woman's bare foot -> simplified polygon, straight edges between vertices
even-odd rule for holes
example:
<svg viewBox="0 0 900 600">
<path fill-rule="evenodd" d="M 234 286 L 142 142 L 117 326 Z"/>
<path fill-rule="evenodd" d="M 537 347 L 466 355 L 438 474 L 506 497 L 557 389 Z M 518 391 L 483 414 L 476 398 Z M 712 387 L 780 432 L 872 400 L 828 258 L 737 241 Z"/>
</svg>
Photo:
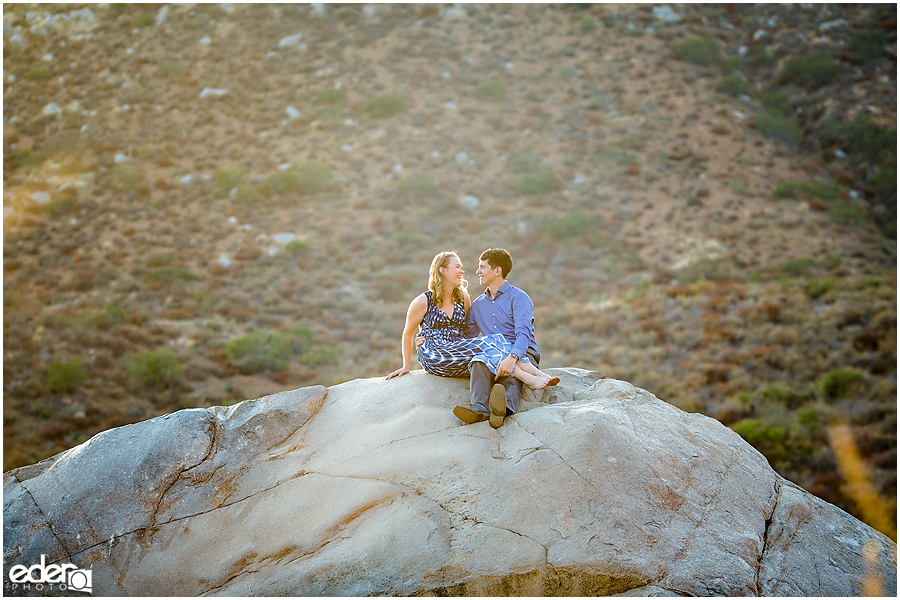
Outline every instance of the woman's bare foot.
<svg viewBox="0 0 900 600">
<path fill-rule="evenodd" d="M 534 390 L 543 390 L 544 388 L 557 385 L 560 381 L 560 377 L 552 377 L 546 374 L 543 374 L 539 376 L 531 376 L 531 381 L 523 381 L 530 388 Z"/>
</svg>

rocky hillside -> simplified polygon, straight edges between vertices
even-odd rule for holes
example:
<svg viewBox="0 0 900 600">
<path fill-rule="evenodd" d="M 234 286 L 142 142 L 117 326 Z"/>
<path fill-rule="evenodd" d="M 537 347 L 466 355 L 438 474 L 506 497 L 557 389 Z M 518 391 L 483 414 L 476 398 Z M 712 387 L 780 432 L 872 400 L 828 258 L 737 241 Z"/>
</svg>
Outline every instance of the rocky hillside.
<svg viewBox="0 0 900 600">
<path fill-rule="evenodd" d="M 780 474 L 895 537 L 896 523 L 896 9 L 889 5 L 239 5 L 5 5 L 4 14 L 4 469 L 32 463 L 84 441 L 99 431 L 188 407 L 210 407 L 287 389 L 386 374 L 399 365 L 399 337 L 408 301 L 425 286 L 429 260 L 439 250 L 457 249 L 470 273 L 484 247 L 506 246 L 516 259 L 511 279 L 535 300 L 537 335 L 546 367 L 579 366 L 635 383 L 678 407 L 717 418 L 761 450 Z"/>
<path fill-rule="evenodd" d="M 104 432 L 53 459 L 4 473 L 4 559 L 7 565 L 64 561 L 93 571 L 93 592 L 102 596 L 352 596 L 429 595 L 517 596 L 678 595 L 701 596 L 896 596 L 896 544 L 853 517 L 781 478 L 749 444 L 714 419 L 686 413 L 627 383 L 579 369 L 557 369 L 561 386 L 524 397 L 521 410 L 496 431 L 487 422 L 465 426 L 451 413 L 454 405 L 468 400 L 467 380 L 436 377 L 419 371 L 391 381 L 375 378 L 281 393 L 229 407 L 191 409 Z M 4 577 L 5 596 L 23 592 Z"/>
</svg>

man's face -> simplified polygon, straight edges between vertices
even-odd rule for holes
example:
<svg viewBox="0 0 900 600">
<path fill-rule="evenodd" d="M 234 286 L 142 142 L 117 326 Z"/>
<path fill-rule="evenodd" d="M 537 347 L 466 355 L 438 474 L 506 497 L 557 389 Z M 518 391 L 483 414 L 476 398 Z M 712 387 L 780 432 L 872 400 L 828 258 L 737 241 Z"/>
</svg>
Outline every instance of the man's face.
<svg viewBox="0 0 900 600">
<path fill-rule="evenodd" d="M 498 279 L 502 277 L 502 271 L 500 267 L 492 268 L 488 261 L 483 260 L 479 262 L 479 266 L 476 272 L 479 278 L 479 284 L 487 288 Z"/>
</svg>

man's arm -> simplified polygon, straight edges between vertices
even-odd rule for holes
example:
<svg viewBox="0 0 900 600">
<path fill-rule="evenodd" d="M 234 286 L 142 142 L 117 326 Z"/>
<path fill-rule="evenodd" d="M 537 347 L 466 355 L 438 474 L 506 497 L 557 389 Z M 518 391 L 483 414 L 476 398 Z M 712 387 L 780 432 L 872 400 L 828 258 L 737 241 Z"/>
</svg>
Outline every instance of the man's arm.
<svg viewBox="0 0 900 600">
<path fill-rule="evenodd" d="M 465 325 L 463 329 L 463 335 L 467 338 L 472 338 L 480 336 L 481 332 L 475 320 L 476 304 L 477 298 L 470 306 L 466 315 Z"/>
<path fill-rule="evenodd" d="M 519 291 L 512 299 L 511 305 L 513 322 L 515 334 L 515 340 L 511 352 L 521 358 L 525 356 L 534 334 L 533 318 L 534 306 L 529 296 L 524 291 Z"/>
</svg>

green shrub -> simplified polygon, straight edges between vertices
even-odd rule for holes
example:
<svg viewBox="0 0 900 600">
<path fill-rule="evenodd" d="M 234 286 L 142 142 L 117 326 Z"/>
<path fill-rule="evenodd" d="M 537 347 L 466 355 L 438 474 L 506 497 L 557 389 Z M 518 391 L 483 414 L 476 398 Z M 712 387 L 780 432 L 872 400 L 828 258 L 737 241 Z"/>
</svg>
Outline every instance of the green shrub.
<svg viewBox="0 0 900 600">
<path fill-rule="evenodd" d="M 866 222 L 866 216 L 861 210 L 851 203 L 842 199 L 839 199 L 831 204 L 828 210 L 828 215 L 832 222 L 841 225 L 860 225 Z"/>
<path fill-rule="evenodd" d="M 838 73 L 839 69 L 838 63 L 828 54 L 824 52 L 815 52 L 804 56 L 790 57 L 784 63 L 781 80 L 799 85 L 808 89 L 816 89 L 831 82 Z"/>
<path fill-rule="evenodd" d="M 291 192 L 297 191 L 300 186 L 300 177 L 296 171 L 292 169 L 282 171 L 277 171 L 266 176 L 257 186 L 262 195 L 267 197 L 276 196 L 283 196 Z"/>
<path fill-rule="evenodd" d="M 77 209 L 78 205 L 77 197 L 73 195 L 66 195 L 53 198 L 48 204 L 43 205 L 43 209 L 55 216 L 71 213 Z"/>
<path fill-rule="evenodd" d="M 395 188 L 397 195 L 405 199 L 422 200 L 433 197 L 437 192 L 437 187 L 434 181 L 429 178 L 411 177 L 400 180 L 395 184 Z"/>
<path fill-rule="evenodd" d="M 596 23 L 594 19 L 590 17 L 583 17 L 579 22 L 579 29 L 582 34 L 588 33 L 594 29 L 596 25 Z"/>
<path fill-rule="evenodd" d="M 332 179 L 332 173 L 329 167 L 322 163 L 311 161 L 303 164 L 299 170 L 299 189 L 301 194 L 313 194 L 325 191 L 330 187 Z"/>
<path fill-rule="evenodd" d="M 73 393 L 81 383 L 87 378 L 87 374 L 85 366 L 79 358 L 76 357 L 64 362 L 55 360 L 51 363 L 48 369 L 47 380 L 47 387 L 51 392 L 60 393 Z"/>
<path fill-rule="evenodd" d="M 822 280 L 814 279 L 809 281 L 804 285 L 804 289 L 809 296 L 814 299 L 818 299 L 829 291 L 834 288 L 834 280 L 830 279 Z"/>
<path fill-rule="evenodd" d="M 151 268 L 156 268 L 168 266 L 178 258 L 178 254 L 174 252 L 160 252 L 154 254 L 149 257 L 146 264 Z"/>
<path fill-rule="evenodd" d="M 785 429 L 781 427 L 765 425 L 760 419 L 744 419 L 731 426 L 731 428 L 753 446 L 762 451 L 761 447 L 777 445 L 782 444 L 787 438 L 787 434 Z"/>
<path fill-rule="evenodd" d="M 803 199 L 816 198 L 824 200 L 833 200 L 838 198 L 841 189 L 839 184 L 832 182 L 814 182 L 793 181 L 780 184 L 773 188 L 772 193 L 773 197 L 779 199 Z"/>
<path fill-rule="evenodd" d="M 792 113 L 792 108 L 788 97 L 775 90 L 766 90 L 761 92 L 757 95 L 763 107 L 789 117 Z"/>
<path fill-rule="evenodd" d="M 823 137 L 837 142 L 854 154 L 861 156 L 875 164 L 896 166 L 896 152 L 897 144 L 896 127 L 877 127 L 868 116 L 857 116 L 853 121 L 843 120 L 839 121 L 833 120 L 828 121 L 823 128 Z"/>
<path fill-rule="evenodd" d="M 604 223 L 603 217 L 599 215 L 593 216 L 587 215 L 579 211 L 572 212 L 553 217 L 543 223 L 539 228 L 540 232 L 549 236 L 558 241 L 565 241 L 579 237 L 584 234 L 592 232 L 598 232 L 602 227 Z"/>
<path fill-rule="evenodd" d="M 518 155 L 512 159 L 509 163 L 510 168 L 517 173 L 529 173 L 536 169 L 536 163 L 528 157 L 522 155 Z"/>
<path fill-rule="evenodd" d="M 825 256 L 822 261 L 823 266 L 829 269 L 834 269 L 838 267 L 842 264 L 843 260 L 841 256 L 837 254 L 830 253 Z"/>
<path fill-rule="evenodd" d="M 38 165 L 43 161 L 44 157 L 42 152 L 33 150 L 28 148 L 17 148 L 12 151 L 12 156 L 17 166 L 22 167 L 30 167 Z"/>
<path fill-rule="evenodd" d="M 229 169 L 224 169 L 216 171 L 214 175 L 214 181 L 222 188 L 226 190 L 230 190 L 238 186 L 247 179 L 247 173 L 242 167 L 234 167 Z"/>
<path fill-rule="evenodd" d="M 707 38 L 691 38 L 683 41 L 676 46 L 675 53 L 678 58 L 702 66 L 714 66 L 720 63 L 721 59 L 717 45 L 714 40 Z"/>
<path fill-rule="evenodd" d="M 257 202 L 263 198 L 263 196 L 257 186 L 251 185 L 242 185 L 237 187 L 234 197 L 234 200 L 239 203 L 246 204 Z"/>
<path fill-rule="evenodd" d="M 295 326 L 285 333 L 254 330 L 238 338 L 226 342 L 224 349 L 227 358 L 236 366 L 247 372 L 255 372 L 279 370 L 286 368 L 290 358 L 299 355 L 312 346 L 313 338 L 312 332 L 306 326 Z"/>
<path fill-rule="evenodd" d="M 847 48 L 851 58 L 854 62 L 861 63 L 877 59 L 881 57 L 884 53 L 884 48 L 888 42 L 888 33 L 882 29 L 876 28 L 861 31 L 855 34 L 848 40 Z"/>
<path fill-rule="evenodd" d="M 158 282 L 166 284 L 171 284 L 180 281 L 192 281 L 198 279 L 197 275 L 192 274 L 188 269 L 180 267 L 160 267 L 151 271 L 144 277 L 144 281 L 149 283 L 154 282 Z"/>
<path fill-rule="evenodd" d="M 406 111 L 408 107 L 407 103 L 399 96 L 396 94 L 389 93 L 370 99 L 363 103 L 359 110 L 361 113 L 366 114 L 373 118 L 379 119 L 384 118 L 388 118 Z"/>
<path fill-rule="evenodd" d="M 179 66 L 175 63 L 163 63 L 156 71 L 156 75 L 163 78 L 168 78 L 178 74 L 180 70 Z"/>
<path fill-rule="evenodd" d="M 347 97 L 347 89 L 343 87 L 337 88 L 332 87 L 321 91 L 317 94 L 318 102 L 322 104 L 336 104 L 341 102 Z"/>
<path fill-rule="evenodd" d="M 892 166 L 880 169 L 875 174 L 872 179 L 872 186 L 875 197 L 879 202 L 884 203 L 896 202 L 897 198 L 897 176 L 896 163 Z"/>
<path fill-rule="evenodd" d="M 751 89 L 746 80 L 741 75 L 733 74 L 720 79 L 716 86 L 716 90 L 732 97 L 737 97 L 743 94 L 749 94 Z"/>
<path fill-rule="evenodd" d="M 746 62 L 745 56 L 737 55 L 722 61 L 721 65 L 721 72 L 725 75 L 729 75 L 733 73 L 737 70 L 743 67 Z"/>
<path fill-rule="evenodd" d="M 129 316 L 128 311 L 120 306 L 117 298 L 108 304 L 104 311 L 104 315 L 109 325 L 114 326 L 123 323 Z"/>
<path fill-rule="evenodd" d="M 790 409 L 795 409 L 811 398 L 806 394 L 780 383 L 776 383 L 765 387 L 760 390 L 760 394 L 765 398 L 784 405 Z"/>
<path fill-rule="evenodd" d="M 287 251 L 293 254 L 299 254 L 306 251 L 310 249 L 310 245 L 307 241 L 299 239 L 295 239 L 288 243 L 285 247 Z"/>
<path fill-rule="evenodd" d="M 853 390 L 861 386 L 865 383 L 865 376 L 863 372 L 853 368 L 841 368 L 829 372 L 821 376 L 818 381 L 819 390 L 825 399 L 831 401 L 838 400 L 844 397 Z"/>
<path fill-rule="evenodd" d="M 165 347 L 152 351 L 145 351 L 130 355 L 126 360 L 126 371 L 138 380 L 140 384 L 147 387 L 160 388 L 169 387 L 178 383 L 184 374 L 184 369 L 174 352 L 170 349 Z"/>
<path fill-rule="evenodd" d="M 737 275 L 734 264 L 730 261 L 717 259 L 703 259 L 695 262 L 687 266 L 680 271 L 677 276 L 678 283 L 682 285 L 692 284 L 702 280 L 718 282 L 730 281 L 736 279 Z"/>
<path fill-rule="evenodd" d="M 472 91 L 472 96 L 477 99 L 485 101 L 498 102 L 503 102 L 506 98 L 507 86 L 501 82 L 493 80 L 488 80 L 480 83 L 475 86 Z"/>
<path fill-rule="evenodd" d="M 118 166 L 111 171 L 113 185 L 118 192 L 129 192 L 146 183 L 146 180 L 143 171 L 136 167 L 126 166 Z"/>
<path fill-rule="evenodd" d="M 334 364 L 340 357 L 343 350 L 339 347 L 315 347 L 306 352 L 297 361 L 306 366 L 313 367 L 325 364 Z"/>
<path fill-rule="evenodd" d="M 50 73 L 49 68 L 43 66 L 39 66 L 31 69 L 26 73 L 25 78 L 31 80 L 39 80 L 48 77 Z"/>
<path fill-rule="evenodd" d="M 139 28 L 148 26 L 155 22 L 155 17 L 153 13 L 147 12 L 142 12 L 135 15 L 131 20 L 129 25 L 133 28 Z"/>
<path fill-rule="evenodd" d="M 782 262 L 780 266 L 780 270 L 787 275 L 793 277 L 799 277 L 807 275 L 810 270 L 818 265 L 817 261 L 815 259 L 808 257 L 795 257 Z"/>
<path fill-rule="evenodd" d="M 559 189 L 563 186 L 552 169 L 544 169 L 538 172 L 522 174 L 515 182 L 515 189 L 518 194 L 537 194 Z"/>
<path fill-rule="evenodd" d="M 803 130 L 795 123 L 780 113 L 771 109 L 767 109 L 757 113 L 754 119 L 758 129 L 763 134 L 784 145 L 789 148 L 796 149 L 803 137 Z"/>
</svg>

